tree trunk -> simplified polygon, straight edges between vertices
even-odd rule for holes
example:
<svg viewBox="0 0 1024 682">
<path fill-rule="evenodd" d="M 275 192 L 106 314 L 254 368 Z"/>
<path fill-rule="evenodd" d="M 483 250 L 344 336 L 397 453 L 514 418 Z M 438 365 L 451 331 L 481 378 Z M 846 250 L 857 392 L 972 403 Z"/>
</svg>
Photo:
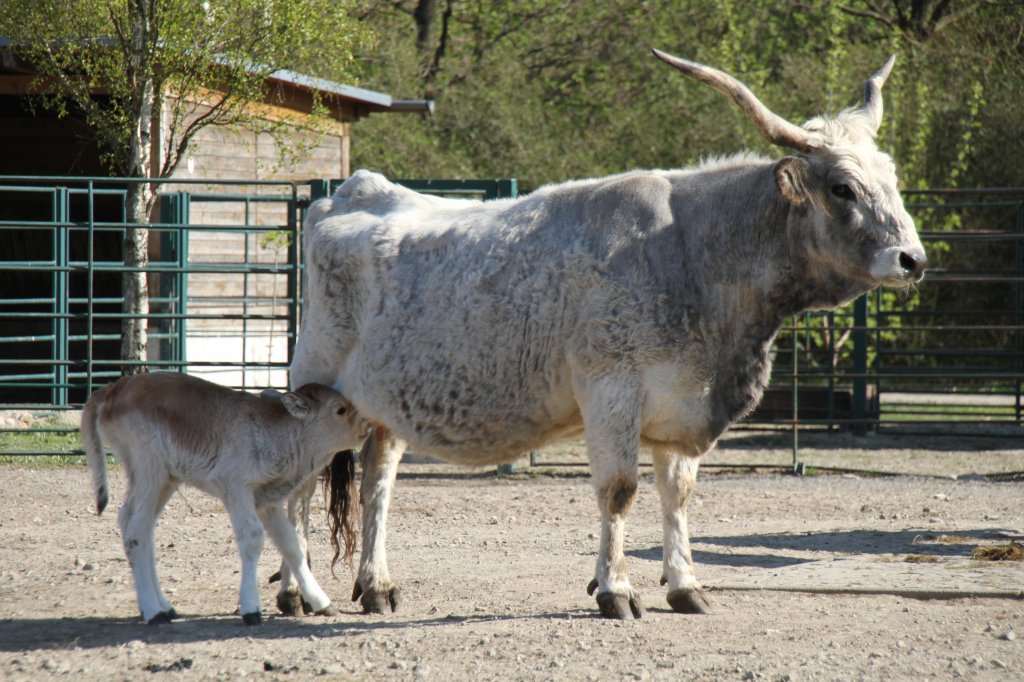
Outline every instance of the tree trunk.
<svg viewBox="0 0 1024 682">
<path fill-rule="evenodd" d="M 419 0 L 415 9 L 413 15 L 417 28 L 417 49 L 422 57 L 428 57 L 431 49 L 433 27 L 436 14 L 436 0 Z"/>
<path fill-rule="evenodd" d="M 124 264 L 128 270 L 122 274 L 123 313 L 129 316 L 122 320 L 121 358 L 125 363 L 122 367 L 122 375 L 144 373 L 147 369 L 143 363 L 146 359 L 148 343 L 147 330 L 149 307 L 149 297 L 146 268 L 148 264 L 148 229 L 140 224 L 148 221 L 149 211 L 146 195 L 153 193 L 147 184 L 137 184 L 128 189 L 128 221 L 123 246 Z"/>
<path fill-rule="evenodd" d="M 123 248 L 124 264 L 128 270 L 122 276 L 123 311 L 121 353 L 123 375 L 144 373 L 148 344 L 147 332 L 149 309 L 149 300 L 147 279 L 149 230 L 145 226 L 149 221 L 156 195 L 150 183 L 137 181 L 129 185 L 126 200 L 127 225 Z M 152 26 L 145 2 L 132 3 L 132 44 L 130 63 L 131 76 L 137 81 L 138 99 L 131 103 L 132 125 L 131 138 L 125 165 L 128 177 L 147 178 L 152 176 L 151 147 L 153 117 L 156 93 L 149 52 Z"/>
</svg>

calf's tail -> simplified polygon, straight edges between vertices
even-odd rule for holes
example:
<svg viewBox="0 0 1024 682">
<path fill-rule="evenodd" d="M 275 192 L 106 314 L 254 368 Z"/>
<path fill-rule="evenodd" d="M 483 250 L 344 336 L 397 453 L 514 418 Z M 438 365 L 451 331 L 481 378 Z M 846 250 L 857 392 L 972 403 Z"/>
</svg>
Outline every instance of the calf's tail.
<svg viewBox="0 0 1024 682">
<path fill-rule="evenodd" d="M 97 427 L 98 413 L 107 396 L 105 388 L 94 393 L 87 402 L 83 410 L 80 431 L 88 465 L 91 471 L 96 503 L 96 510 L 98 515 L 102 513 L 107 505 L 109 492 L 106 458 Z"/>
</svg>

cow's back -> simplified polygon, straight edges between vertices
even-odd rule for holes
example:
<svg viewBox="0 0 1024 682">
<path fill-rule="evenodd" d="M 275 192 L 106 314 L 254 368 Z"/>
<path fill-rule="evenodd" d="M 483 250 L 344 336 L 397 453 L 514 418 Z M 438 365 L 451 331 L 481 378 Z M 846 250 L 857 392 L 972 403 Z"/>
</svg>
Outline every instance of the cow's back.
<svg viewBox="0 0 1024 682">
<path fill-rule="evenodd" d="M 387 425 L 414 448 L 460 461 L 511 458 L 554 437 L 578 431 L 581 424 L 573 383 L 573 371 L 604 372 L 598 364 L 645 349 L 635 347 L 637 339 L 659 345 L 653 312 L 642 308 L 656 296 L 648 296 L 629 256 L 618 253 L 671 222 L 667 202 L 668 182 L 649 175 L 628 175 L 600 181 L 610 194 L 606 202 L 591 183 L 565 185 L 518 200 L 471 202 L 423 196 L 392 184 L 379 175 L 361 172 L 343 184 L 332 198 L 314 205 L 305 231 L 308 284 L 303 326 L 292 371 L 292 384 L 315 381 L 336 385 L 370 419 Z M 623 221 L 605 209 L 623 204 L 621 193 L 636 195 L 643 220 Z"/>
</svg>

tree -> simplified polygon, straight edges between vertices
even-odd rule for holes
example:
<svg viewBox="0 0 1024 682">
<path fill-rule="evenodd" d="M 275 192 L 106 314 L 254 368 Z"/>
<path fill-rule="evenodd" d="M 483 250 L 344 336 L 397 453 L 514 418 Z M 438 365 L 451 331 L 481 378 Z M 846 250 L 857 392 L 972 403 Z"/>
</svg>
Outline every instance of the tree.
<svg viewBox="0 0 1024 682">
<path fill-rule="evenodd" d="M 290 121 L 260 119 L 248 104 L 270 97 L 265 80 L 273 72 L 284 68 L 333 79 L 351 78 L 354 50 L 369 39 L 365 25 L 351 20 L 351 0 L 21 0 L 5 0 L 0 16 L 0 35 L 10 39 L 12 52 L 37 72 L 35 88 L 44 104 L 65 115 L 73 112 L 83 117 L 96 134 L 112 172 L 131 178 L 161 178 L 171 176 L 196 134 L 207 126 L 237 126 L 282 136 Z M 146 281 L 148 231 L 146 227 L 157 197 L 151 182 L 133 182 L 128 184 L 124 260 L 128 270 L 123 277 L 124 313 L 121 356 L 127 373 L 139 371 L 146 352 L 146 318 L 149 308 Z M 309 123 L 314 127 L 325 115 L 318 102 Z"/>
</svg>

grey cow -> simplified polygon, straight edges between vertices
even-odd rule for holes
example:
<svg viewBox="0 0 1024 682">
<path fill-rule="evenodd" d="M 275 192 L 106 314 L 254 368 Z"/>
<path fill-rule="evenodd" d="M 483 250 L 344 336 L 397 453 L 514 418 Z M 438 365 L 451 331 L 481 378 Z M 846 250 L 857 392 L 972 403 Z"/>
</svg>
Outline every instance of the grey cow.
<svg viewBox="0 0 1024 682">
<path fill-rule="evenodd" d="M 643 606 L 630 584 L 623 549 L 625 521 L 637 488 L 638 449 L 651 447 L 664 528 L 663 583 L 672 609 L 689 614 L 710 610 L 691 559 L 686 512 L 700 461 L 726 429 L 756 406 L 769 379 L 771 344 L 784 319 L 801 311 L 833 309 L 880 285 L 906 287 L 922 279 L 927 258 L 898 192 L 894 163 L 873 142 L 882 117 L 881 89 L 894 59 L 866 81 L 863 105 L 797 126 L 770 112 L 742 83 L 719 71 L 656 51 L 657 57 L 730 97 L 769 141 L 794 151 L 778 161 L 746 153 L 680 170 L 641 171 L 544 187 L 522 199 L 470 202 L 421 195 L 361 170 L 309 211 L 305 231 L 308 277 L 305 312 L 290 377 L 294 386 L 318 381 L 338 388 L 378 429 L 363 448 L 361 495 L 363 506 L 362 554 L 353 597 L 369 612 L 381 612 L 399 601 L 386 562 L 385 525 L 397 464 L 406 448 L 468 466 L 501 463 L 558 438 L 584 434 L 601 521 L 600 543 L 591 592 L 606 617 L 629 619 L 643 615 Z"/>
</svg>

